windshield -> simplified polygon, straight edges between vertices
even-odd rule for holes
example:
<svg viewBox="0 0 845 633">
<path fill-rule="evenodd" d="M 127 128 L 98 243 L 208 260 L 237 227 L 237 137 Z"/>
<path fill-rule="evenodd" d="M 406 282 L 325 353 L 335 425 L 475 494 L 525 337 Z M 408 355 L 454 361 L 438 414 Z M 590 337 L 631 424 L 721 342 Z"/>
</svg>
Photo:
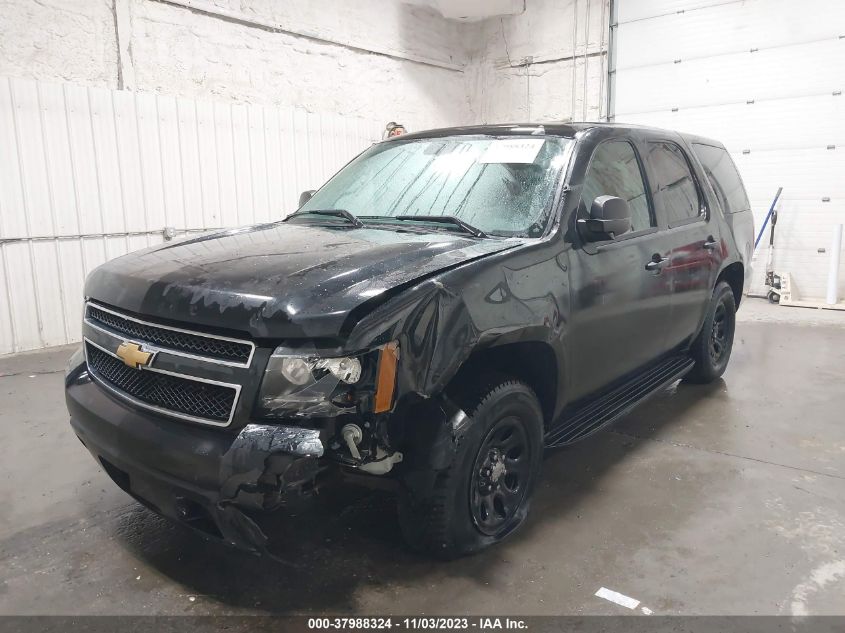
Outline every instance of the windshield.
<svg viewBox="0 0 845 633">
<path fill-rule="evenodd" d="M 344 210 L 359 218 L 364 223 L 413 223 L 415 219 L 402 216 L 451 216 L 488 235 L 536 237 L 542 235 L 550 212 L 554 189 L 568 155 L 566 151 L 573 140 L 556 137 L 507 137 L 452 136 L 440 138 L 392 142 L 375 145 L 350 163 L 317 192 L 298 212 Z M 420 219 L 418 223 L 440 230 L 455 230 L 455 224 Z"/>
</svg>

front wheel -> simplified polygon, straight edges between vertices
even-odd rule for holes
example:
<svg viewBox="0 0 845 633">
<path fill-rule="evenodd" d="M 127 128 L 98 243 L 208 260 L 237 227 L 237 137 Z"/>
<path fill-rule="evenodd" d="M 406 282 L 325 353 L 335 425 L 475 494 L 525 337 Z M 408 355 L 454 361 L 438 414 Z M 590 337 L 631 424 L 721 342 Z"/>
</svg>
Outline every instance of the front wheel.
<svg viewBox="0 0 845 633">
<path fill-rule="evenodd" d="M 527 517 L 530 498 L 539 475 L 542 458 L 542 412 L 535 393 L 522 382 L 504 379 L 494 379 L 468 397 L 464 410 L 473 422 L 456 443 L 455 452 L 450 465 L 436 474 L 433 486 L 423 489 L 410 483 L 413 478 L 407 478 L 399 502 L 400 522 L 406 542 L 413 547 L 442 558 L 452 558 L 478 551 L 502 540 L 514 531 Z"/>
<path fill-rule="evenodd" d="M 695 364 L 685 378 L 688 382 L 707 383 L 714 381 L 724 373 L 730 357 L 734 338 L 736 305 L 733 290 L 726 282 L 719 282 L 714 289 L 702 329 L 691 347 L 690 354 Z"/>
</svg>

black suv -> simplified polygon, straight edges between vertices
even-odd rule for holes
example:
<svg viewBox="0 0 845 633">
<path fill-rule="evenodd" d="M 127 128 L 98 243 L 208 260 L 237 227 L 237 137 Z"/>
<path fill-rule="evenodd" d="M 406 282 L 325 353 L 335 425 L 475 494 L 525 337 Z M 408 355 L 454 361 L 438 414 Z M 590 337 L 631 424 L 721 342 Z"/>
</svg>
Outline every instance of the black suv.
<svg viewBox="0 0 845 633">
<path fill-rule="evenodd" d="M 719 142 L 668 131 L 611 124 L 528 124 L 456 128 L 401 136 L 369 147 L 316 192 L 304 192 L 299 209 L 284 220 L 150 248 L 101 265 L 87 278 L 82 348 L 72 359 L 66 377 L 67 402 L 74 432 L 118 485 L 153 510 L 237 546 L 263 552 L 266 542 L 256 511 L 276 510 L 291 495 L 309 493 L 340 476 L 396 484 L 401 528 L 409 544 L 447 558 L 475 551 L 505 538 L 524 520 L 545 449 L 576 442 L 624 415 L 644 399 L 679 379 L 710 382 L 725 372 L 734 336 L 735 314 L 748 276 L 754 229 L 748 200 L 733 161 Z"/>
</svg>

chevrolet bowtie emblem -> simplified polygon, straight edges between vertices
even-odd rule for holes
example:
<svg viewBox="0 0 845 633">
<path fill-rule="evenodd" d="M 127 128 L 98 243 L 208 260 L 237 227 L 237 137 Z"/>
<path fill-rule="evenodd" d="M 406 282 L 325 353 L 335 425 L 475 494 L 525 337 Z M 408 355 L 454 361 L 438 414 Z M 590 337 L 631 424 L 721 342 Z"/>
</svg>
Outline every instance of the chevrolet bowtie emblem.
<svg viewBox="0 0 845 633">
<path fill-rule="evenodd" d="M 144 366 L 148 365 L 154 353 L 151 353 L 142 351 L 140 345 L 134 343 L 124 342 L 117 348 L 116 355 L 123 360 L 124 364 L 134 369 L 139 369 Z"/>
</svg>

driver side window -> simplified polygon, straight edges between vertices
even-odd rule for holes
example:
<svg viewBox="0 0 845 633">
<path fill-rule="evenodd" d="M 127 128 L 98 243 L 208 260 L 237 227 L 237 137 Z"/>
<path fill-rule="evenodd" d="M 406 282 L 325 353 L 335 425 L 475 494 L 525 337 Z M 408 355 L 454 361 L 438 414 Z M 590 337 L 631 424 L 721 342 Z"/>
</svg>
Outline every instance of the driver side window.
<svg viewBox="0 0 845 633">
<path fill-rule="evenodd" d="M 582 193 L 582 204 L 588 214 L 595 197 L 606 195 L 618 197 L 627 201 L 631 211 L 631 232 L 637 232 L 656 226 L 650 207 L 643 176 L 634 148 L 628 141 L 620 140 L 602 142 L 595 150 L 586 176 Z"/>
</svg>

